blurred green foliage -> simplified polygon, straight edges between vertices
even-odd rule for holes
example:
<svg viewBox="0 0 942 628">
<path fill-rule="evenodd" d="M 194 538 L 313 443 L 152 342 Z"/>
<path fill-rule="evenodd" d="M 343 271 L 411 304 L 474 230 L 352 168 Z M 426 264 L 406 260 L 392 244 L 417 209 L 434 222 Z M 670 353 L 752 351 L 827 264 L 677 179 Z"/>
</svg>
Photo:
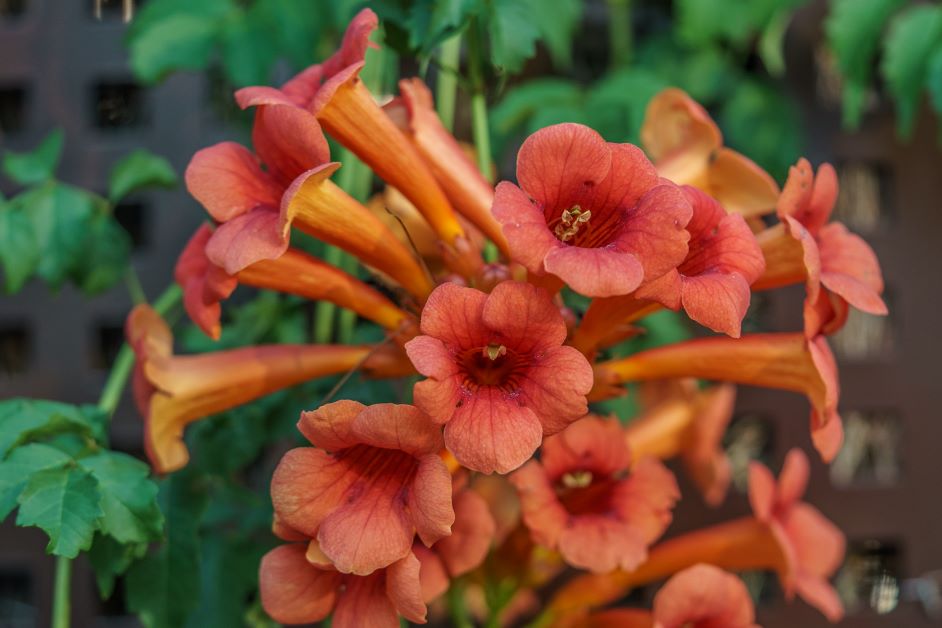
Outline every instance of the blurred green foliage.
<svg viewBox="0 0 942 628">
<path fill-rule="evenodd" d="M 0 199 L 0 264 L 3 268 L 5 291 L 10 294 L 18 292 L 31 277 L 39 277 L 54 291 L 69 280 L 89 296 L 104 292 L 121 280 L 127 270 L 131 245 L 129 236 L 114 218 L 114 207 L 127 195 L 142 188 L 174 186 L 177 177 L 167 160 L 140 149 L 116 163 L 110 174 L 108 199 L 83 189 L 59 181 L 54 178 L 64 143 L 63 132 L 55 129 L 34 150 L 24 153 L 4 152 L 1 171 L 14 183 L 27 187 L 9 200 Z"/>
</svg>

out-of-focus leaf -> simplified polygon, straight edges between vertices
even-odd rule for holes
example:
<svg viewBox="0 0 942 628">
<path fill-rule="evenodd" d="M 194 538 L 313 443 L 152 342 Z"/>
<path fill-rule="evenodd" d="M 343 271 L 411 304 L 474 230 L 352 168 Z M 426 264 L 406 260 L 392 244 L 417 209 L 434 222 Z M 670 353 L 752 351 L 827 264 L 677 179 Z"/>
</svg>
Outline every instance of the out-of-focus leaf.
<svg viewBox="0 0 942 628">
<path fill-rule="evenodd" d="M 445 39 L 465 24 L 474 12 L 480 10 L 481 4 L 479 0 L 417 0 L 410 8 L 406 24 L 409 32 L 409 45 L 421 55 L 428 55 Z"/>
<path fill-rule="evenodd" d="M 201 556 L 199 536 L 199 524 L 206 506 L 207 497 L 204 488 L 199 484 L 200 478 L 183 471 L 175 474 L 161 483 L 160 496 L 161 509 L 166 517 L 165 542 L 156 550 L 130 567 L 126 579 L 126 602 L 129 609 L 137 614 L 146 628 L 179 628 L 198 604 L 201 593 Z"/>
<path fill-rule="evenodd" d="M 99 442 L 105 442 L 105 421 L 102 412 L 93 406 L 77 406 L 51 401 L 19 398 L 0 401 L 0 458 L 4 457 L 13 447 L 66 432 L 75 433 Z"/>
<path fill-rule="evenodd" d="M 0 202 L 0 262 L 3 266 L 5 291 L 9 294 L 17 293 L 37 268 L 40 260 L 39 249 L 30 219 L 22 207 L 8 202 Z"/>
<path fill-rule="evenodd" d="M 30 443 L 13 450 L 7 458 L 0 463 L 0 521 L 4 520 L 15 506 L 31 475 L 39 471 L 61 467 L 71 463 L 71 457 L 55 448 L 41 443 Z"/>
<path fill-rule="evenodd" d="M 156 540 L 161 535 L 164 519 L 156 501 L 157 485 L 150 479 L 148 465 L 123 453 L 104 450 L 97 454 L 79 459 L 78 464 L 90 473 L 98 482 L 101 497 L 100 506 L 103 512 L 100 529 L 122 543 L 141 543 Z"/>
<path fill-rule="evenodd" d="M 594 85 L 589 91 L 586 108 L 590 116 L 590 125 L 597 130 L 609 141 L 629 141 L 638 144 L 640 128 L 648 102 L 657 93 L 669 85 L 664 79 L 644 69 L 625 69 L 608 75 Z"/>
<path fill-rule="evenodd" d="M 583 90 L 578 84 L 567 80 L 546 78 L 534 80 L 509 89 L 498 104 L 492 108 L 490 115 L 490 126 L 498 144 L 504 141 L 512 134 L 526 127 L 527 121 L 543 108 L 567 108 L 576 109 L 582 106 Z"/>
<path fill-rule="evenodd" d="M 95 199 L 88 193 L 78 188 L 56 183 L 50 183 L 31 189 L 9 201 L 29 216 L 40 254 L 38 273 L 53 289 L 57 289 L 77 268 L 86 252 L 84 235 L 96 209 Z"/>
<path fill-rule="evenodd" d="M 927 84 L 931 103 L 935 112 L 942 117 L 942 42 L 936 46 L 929 61 Z"/>
<path fill-rule="evenodd" d="M 759 54 L 766 68 L 772 76 L 781 77 L 785 71 L 784 48 L 784 40 L 787 29 L 791 21 L 792 13 L 788 10 L 780 10 L 768 22 L 762 32 L 758 48 Z"/>
<path fill-rule="evenodd" d="M 579 25 L 582 13 L 583 3 L 579 0 L 528 0 L 530 14 L 540 31 L 542 40 L 551 54 L 554 64 L 560 67 L 570 67 L 572 59 L 572 47 L 573 35 Z"/>
<path fill-rule="evenodd" d="M 74 278 L 76 284 L 88 295 L 98 294 L 110 288 L 120 281 L 127 269 L 131 247 L 131 240 L 127 233 L 109 214 L 99 214 L 90 221 L 85 236 L 87 254 L 81 261 L 81 266 L 75 271 Z"/>
<path fill-rule="evenodd" d="M 60 159 L 64 143 L 64 135 L 61 129 L 55 129 L 47 135 L 37 147 L 31 151 L 23 153 L 15 153 L 9 150 L 3 155 L 2 166 L 3 172 L 12 180 L 22 185 L 30 185 L 42 182 L 52 178 Z"/>
<path fill-rule="evenodd" d="M 144 149 L 138 149 L 118 161 L 112 168 L 109 178 L 109 200 L 113 203 L 117 203 L 130 193 L 144 188 L 155 187 L 169 188 L 175 186 L 178 180 L 175 171 L 167 160 Z"/>
<path fill-rule="evenodd" d="M 212 22 L 221 20 L 233 9 L 235 4 L 234 0 L 203 0 L 196 2 L 189 0 L 150 0 L 142 3 L 128 27 L 128 38 L 133 39 L 155 27 L 161 22 L 176 16 L 183 15 L 190 16 Z"/>
<path fill-rule="evenodd" d="M 136 77 L 146 83 L 155 83 L 171 72 L 179 70 L 202 70 L 208 65 L 218 36 L 218 24 L 205 17 L 182 13 L 171 15 L 154 23 L 148 29 L 141 29 L 129 39 L 130 65 Z"/>
<path fill-rule="evenodd" d="M 90 548 L 97 522 L 102 513 L 99 504 L 98 482 L 88 472 L 73 466 L 68 466 L 43 470 L 31 475 L 18 500 L 20 506 L 16 522 L 20 526 L 38 526 L 50 537 L 46 552 L 74 559 L 80 551 Z"/>
<path fill-rule="evenodd" d="M 310 0 L 265 0 L 255 3 L 252 8 L 255 14 L 260 14 L 259 19 L 267 24 L 269 29 L 267 41 L 268 48 L 279 48 L 297 70 L 310 64 L 318 58 L 318 44 L 332 44 L 326 32 L 334 25 L 334 19 L 325 15 L 324 7 L 318 7 L 319 10 L 312 10 Z M 342 10 L 351 0 L 329 2 L 330 7 L 335 11 Z M 349 19 L 347 14 L 344 19 Z"/>
<path fill-rule="evenodd" d="M 108 535 L 97 533 L 88 554 L 89 561 L 94 569 L 99 590 L 102 599 L 109 599 L 113 592 L 116 578 L 125 573 L 132 563 L 146 554 L 148 545 L 144 543 L 121 544 Z"/>
<path fill-rule="evenodd" d="M 800 155 L 803 147 L 803 130 L 797 108 L 794 103 L 777 89 L 755 81 L 742 81 L 721 108 L 718 121 L 725 134 L 727 145 L 746 154 L 780 181 Z"/>
<path fill-rule="evenodd" d="M 237 13 L 224 22 L 220 37 L 221 51 L 221 60 L 227 76 L 235 88 L 268 83 L 270 71 L 279 54 L 277 42 L 272 41 L 272 34 L 275 30 L 264 2 L 258 2 L 246 11 Z"/>
<path fill-rule="evenodd" d="M 749 3 L 730 2 L 730 0 L 674 0 L 674 12 L 676 23 L 676 30 L 682 42 L 694 47 L 703 46 L 716 41 L 729 41 L 737 45 L 743 44 L 752 33 L 751 12 L 744 9 Z"/>
<path fill-rule="evenodd" d="M 880 37 L 890 17 L 907 0 L 831 0 L 829 16 L 824 24 L 828 45 L 836 58 L 843 79 L 843 117 L 845 124 L 855 129 L 859 124 L 878 46 Z"/>
<path fill-rule="evenodd" d="M 881 70 L 897 106 L 897 130 L 905 138 L 911 135 L 924 86 L 927 80 L 930 56 L 942 39 L 942 5 L 917 5 L 908 8 L 893 19 L 884 41 L 884 55 Z"/>
<path fill-rule="evenodd" d="M 535 45 L 540 36 L 540 30 L 531 13 L 528 0 L 488 0 L 488 18 L 486 22 L 486 31 L 490 41 L 491 60 L 494 65 L 506 72 L 515 73 L 521 70 L 525 62 L 535 54 Z"/>
</svg>

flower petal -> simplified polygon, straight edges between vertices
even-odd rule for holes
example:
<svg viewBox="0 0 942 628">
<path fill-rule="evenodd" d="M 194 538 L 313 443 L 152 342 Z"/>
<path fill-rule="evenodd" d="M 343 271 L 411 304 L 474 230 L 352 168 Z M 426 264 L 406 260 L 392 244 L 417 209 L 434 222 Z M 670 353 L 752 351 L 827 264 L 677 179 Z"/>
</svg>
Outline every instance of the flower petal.
<svg viewBox="0 0 942 628">
<path fill-rule="evenodd" d="M 274 473 L 270 490 L 273 505 L 279 519 L 284 524 L 312 538 L 316 536 L 319 526 L 324 519 L 343 503 L 347 491 L 358 478 L 349 466 L 321 450 L 307 447 L 292 449 L 283 456 Z"/>
<path fill-rule="evenodd" d="M 588 470 L 599 475 L 613 475 L 627 470 L 631 462 L 631 456 L 619 422 L 594 416 L 589 416 L 571 425 L 560 433 L 545 439 L 541 452 L 541 463 L 551 481 L 555 481 L 567 472 L 579 470 Z"/>
<path fill-rule="evenodd" d="M 544 212 L 555 214 L 578 203 L 581 198 L 607 177 L 612 166 L 611 148 L 598 133 L 586 126 L 570 123 L 546 127 L 529 136 L 520 148 L 517 158 L 517 177 L 521 188 L 541 205 Z"/>
<path fill-rule="evenodd" d="M 278 622 L 288 624 L 300 624 L 321 621 L 329 615 L 334 606 L 337 589 L 340 583 L 340 574 L 316 568 L 305 559 L 305 544 L 286 544 L 269 551 L 262 559 L 259 571 L 259 586 L 262 605 L 268 615 Z"/>
<path fill-rule="evenodd" d="M 186 170 L 185 177 L 187 188 L 191 195 L 198 200 L 216 221 L 224 222 L 259 206 L 277 206 L 280 201 L 281 189 L 273 179 L 261 169 L 257 158 L 248 149 L 234 142 L 223 142 L 199 151 L 193 156 Z"/>
<path fill-rule="evenodd" d="M 435 421 L 440 424 L 444 423 L 450 420 L 458 407 L 462 404 L 461 390 L 454 376 L 441 381 L 429 379 L 418 382 L 413 387 L 413 400 L 416 405 L 425 412 Z"/>
<path fill-rule="evenodd" d="M 331 618 L 331 628 L 359 628 L 366 626 L 381 628 L 399 628 L 400 624 L 396 609 L 387 592 L 389 573 L 384 578 L 382 574 L 375 574 L 365 577 L 345 576 L 343 581 L 346 588 L 337 601 L 336 608 Z"/>
<path fill-rule="evenodd" d="M 330 160 L 329 147 L 319 124 L 312 113 L 292 105 L 267 105 L 257 108 L 252 137 L 253 146 L 270 173 L 286 188 L 295 178 L 304 172 L 322 165 Z"/>
<path fill-rule="evenodd" d="M 451 475 L 441 458 L 435 453 L 423 457 L 420 461 L 407 498 L 407 504 L 417 532 L 423 543 L 429 547 L 451 534 L 456 515 L 452 502 L 452 488 Z"/>
<path fill-rule="evenodd" d="M 420 326 L 422 333 L 439 339 L 451 349 L 467 349 L 481 347 L 489 343 L 487 331 L 483 323 L 483 311 L 488 295 L 475 289 L 462 287 L 452 283 L 444 283 L 436 288 L 431 294 L 422 311 Z"/>
<path fill-rule="evenodd" d="M 520 405 L 516 399 L 492 387 L 482 387 L 466 398 L 445 426 L 444 434 L 446 448 L 451 451 L 462 465 L 470 469 L 484 473 L 506 473 L 517 468 L 529 459 L 540 444 L 543 433 L 539 418 L 528 408 Z"/>
<path fill-rule="evenodd" d="M 431 336 L 418 336 L 407 342 L 404 346 L 408 356 L 418 372 L 424 376 L 439 379 L 444 379 L 454 375 L 459 371 L 453 356 L 439 339 Z"/>
<path fill-rule="evenodd" d="M 403 451 L 416 457 L 428 454 L 438 454 L 444 446 L 440 426 L 432 421 L 428 415 L 418 408 L 403 404 L 381 403 L 364 407 L 352 422 L 351 431 L 358 441 L 376 447 Z"/>
<path fill-rule="evenodd" d="M 681 628 L 685 626 L 714 626 L 726 628 L 754 628 L 755 613 L 753 603 L 745 584 L 736 576 L 711 565 L 699 564 L 679 572 L 669 579 L 656 595 L 652 606 L 656 628 Z"/>
<path fill-rule="evenodd" d="M 625 222 L 615 243 L 619 250 L 633 253 L 644 268 L 644 278 L 648 280 L 657 278 L 680 265 L 687 256 L 689 235 L 686 229 L 693 213 L 690 203 L 680 188 L 672 184 L 657 185 L 645 193 L 625 218 Z"/>
<path fill-rule="evenodd" d="M 559 310 L 546 291 L 531 284 L 513 281 L 504 281 L 497 285 L 486 300 L 482 314 L 483 323 L 497 335 L 497 341 L 521 353 L 527 353 L 553 346 L 561 345 L 566 339 L 567 329 Z"/>
<path fill-rule="evenodd" d="M 523 520 L 536 542 L 547 547 L 556 547 L 568 520 L 568 514 L 560 502 L 542 465 L 534 459 L 515 472 L 508 478 L 519 494 Z"/>
<path fill-rule="evenodd" d="M 333 452 L 353 446 L 361 442 L 353 432 L 352 427 L 354 419 L 367 407 L 363 404 L 350 400 L 340 400 L 319 407 L 315 410 L 301 413 L 301 417 L 298 423 L 298 429 L 313 445 L 322 449 Z"/>
<path fill-rule="evenodd" d="M 822 228 L 818 235 L 818 244 L 821 261 L 821 281 L 830 290 L 838 294 L 859 310 L 878 315 L 885 315 L 888 309 L 880 296 L 884 287 L 882 275 L 877 258 L 870 246 L 860 237 L 851 233 L 841 223 L 831 223 Z"/>
<path fill-rule="evenodd" d="M 592 190 L 591 199 L 584 205 L 592 208 L 593 216 L 604 216 L 619 209 L 632 207 L 652 188 L 659 184 L 658 172 L 639 147 L 630 144 L 608 143 L 611 153 L 611 168 L 606 178 Z"/>
<path fill-rule="evenodd" d="M 740 153 L 727 148 L 720 148 L 715 152 L 709 165 L 707 191 L 719 201 L 726 211 L 746 217 L 758 216 L 771 213 L 775 209 L 779 196 L 779 189 L 774 179 L 755 163 Z"/>
<path fill-rule="evenodd" d="M 647 558 L 647 544 L 636 529 L 629 524 L 602 515 L 582 515 L 571 519 L 569 526 L 565 528 L 560 536 L 558 546 L 560 552 L 567 563 L 575 567 L 589 570 L 595 573 L 608 573 L 618 568 L 628 571 L 633 570 Z"/>
<path fill-rule="evenodd" d="M 494 540 L 497 525 L 484 498 L 473 490 L 463 490 L 454 497 L 455 522 L 452 528 L 452 534 L 438 541 L 434 548 L 452 576 L 461 576 L 482 564 Z"/>
<path fill-rule="evenodd" d="M 396 562 L 387 569 L 386 580 L 386 592 L 399 614 L 411 621 L 417 623 L 425 623 L 427 610 L 422 597 L 421 574 L 421 564 L 414 554 L 410 553 L 406 557 Z M 359 626 L 373 626 L 369 623 L 363 623 Z"/>
<path fill-rule="evenodd" d="M 544 258 L 544 266 L 546 271 L 559 277 L 575 291 L 583 295 L 593 297 L 604 297 L 628 294 L 637 288 L 644 276 L 644 269 L 636 254 L 623 251 L 611 246 L 604 248 L 586 248 L 574 246 L 563 246 L 549 251 Z"/>
<path fill-rule="evenodd" d="M 810 465 L 807 457 L 801 449 L 794 448 L 788 452 L 779 475 L 776 493 L 776 503 L 779 508 L 789 508 L 798 502 L 804 494 L 807 487 L 810 474 Z"/>
<path fill-rule="evenodd" d="M 754 461 L 749 463 L 748 472 L 748 499 L 754 515 L 758 520 L 766 522 L 771 519 L 776 497 L 776 481 L 770 470 L 764 464 Z"/>
<path fill-rule="evenodd" d="M 528 197 L 526 193 L 514 184 L 505 181 L 497 184 L 492 210 L 495 218 L 502 226 L 513 260 L 525 266 L 531 273 L 543 274 L 543 259 L 553 248 L 559 248 L 563 245 L 548 228 L 543 211 Z"/>
<path fill-rule="evenodd" d="M 583 355 L 573 347 L 563 346 L 546 350 L 530 367 L 526 374 L 526 379 L 521 383 L 520 392 L 525 404 L 535 413 L 543 427 L 544 435 L 556 434 L 587 413 L 586 396 L 592 387 L 594 379 L 591 367 Z"/>
</svg>

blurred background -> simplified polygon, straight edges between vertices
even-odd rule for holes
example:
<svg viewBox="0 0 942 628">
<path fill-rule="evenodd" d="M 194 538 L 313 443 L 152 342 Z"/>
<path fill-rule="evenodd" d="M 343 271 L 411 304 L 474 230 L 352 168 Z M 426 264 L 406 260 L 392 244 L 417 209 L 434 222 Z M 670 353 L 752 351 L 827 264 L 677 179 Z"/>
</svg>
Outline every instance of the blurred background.
<svg viewBox="0 0 942 628">
<path fill-rule="evenodd" d="M 500 178 L 512 178 L 516 146 L 532 130 L 560 121 L 587 122 L 611 141 L 635 141 L 648 98 L 665 86 L 678 85 L 707 107 L 724 131 L 726 143 L 756 160 L 781 183 L 798 156 L 834 163 L 842 184 L 836 217 L 872 244 L 883 266 L 891 315 L 881 319 L 852 311 L 847 327 L 831 340 L 840 365 L 846 445 L 831 468 L 815 462 L 808 498 L 845 531 L 850 547 L 836 584 L 850 612 L 844 624 L 857 627 L 924 626 L 942 624 L 942 454 L 942 386 L 938 385 L 940 300 L 942 139 L 942 8 L 937 3 L 878 0 L 591 0 L 481 0 L 491 12 L 492 64 L 485 68 L 493 150 Z M 13 219 L 0 220 L 0 253 L 8 293 L 0 298 L 0 399 L 23 396 L 93 404 L 123 341 L 123 321 L 132 304 L 119 268 L 131 263 L 146 295 L 154 298 L 170 280 L 176 257 L 204 214 L 177 180 L 195 150 L 224 139 L 247 141 L 251 118 L 234 106 L 230 93 L 242 85 L 278 83 L 332 51 L 351 14 L 368 4 L 385 22 L 388 67 L 433 81 L 443 73 L 440 54 L 466 2 L 441 0 L 358 2 L 347 0 L 0 0 L 0 146 L 4 154 L 0 217 L 37 184 L 35 169 L 108 200 L 109 221 L 92 240 L 60 218 L 47 257 L 71 246 L 83 261 L 65 273 L 21 268 Z M 196 470 L 205 502 L 187 574 L 172 573 L 174 562 L 154 563 L 189 584 L 165 599 L 135 589 L 134 566 L 127 579 L 96 578 L 86 558 L 79 559 L 73 581 L 74 626 L 139 626 L 138 613 L 154 626 L 268 626 L 255 599 L 254 569 L 267 544 L 267 475 L 276 457 L 243 443 L 276 424 L 283 438 L 305 396 L 283 395 L 243 411 L 240 424 L 223 415 L 193 437 L 224 452 L 227 462 Z M 806 401 L 797 395 L 743 387 L 727 440 L 738 487 L 720 509 L 707 510 L 687 484 L 670 534 L 740 515 L 748 510 L 742 490 L 747 461 L 759 458 L 777 469 L 789 447 L 809 448 Z M 40 530 L 15 527 L 10 516 L 0 528 L 0 628 L 48 626 L 53 567 Z M 311 325 L 314 310 L 290 299 L 245 294 L 228 325 L 247 342 L 288 338 Z M 825 626 L 825 619 L 802 603 L 787 604 L 769 574 L 754 573 L 746 577 L 759 602 L 759 622 L 766 627 Z M 746 325 L 751 330 L 793 330 L 801 327 L 801 288 L 755 297 Z M 141 147 L 162 158 L 142 157 L 154 175 L 147 190 L 115 195 L 115 165 Z M 141 457 L 141 425 L 134 406 L 125 398 L 111 426 L 111 447 Z M 461 81 L 455 123 L 455 135 L 470 142 L 466 84 Z M 687 335 L 678 319 L 667 318 L 650 335 Z M 206 343 L 189 330 L 182 334 L 186 348 L 204 351 Z M 179 609 L 156 618 L 153 609 L 171 600 Z M 116 252 L 107 260 L 94 260 L 102 242 Z M 113 278 L 94 264 L 119 267 Z"/>
</svg>

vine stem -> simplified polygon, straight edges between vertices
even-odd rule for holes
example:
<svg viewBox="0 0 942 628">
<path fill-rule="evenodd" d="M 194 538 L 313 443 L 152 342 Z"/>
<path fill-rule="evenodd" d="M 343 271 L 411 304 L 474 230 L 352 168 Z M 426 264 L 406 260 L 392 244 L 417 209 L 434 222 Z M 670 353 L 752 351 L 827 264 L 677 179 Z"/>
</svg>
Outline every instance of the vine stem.
<svg viewBox="0 0 942 628">
<path fill-rule="evenodd" d="M 461 34 L 460 33 L 451 37 L 443 42 L 440 49 L 440 65 L 436 85 L 436 106 L 438 115 L 443 125 L 449 132 L 453 132 L 455 115 L 456 95 L 458 80 L 458 70 L 460 62 Z"/>
<path fill-rule="evenodd" d="M 97 406 L 101 410 L 106 413 L 109 419 L 115 412 L 134 365 L 135 359 L 133 352 L 128 344 L 124 343 L 119 351 L 103 388 Z M 56 560 L 55 569 L 51 627 L 56 628 L 69 628 L 71 611 L 71 571 L 72 559 L 59 555 Z M 166 314 L 179 303 L 182 297 L 182 289 L 175 283 L 169 286 L 153 304 L 153 309 L 162 316 Z M 142 289 L 137 296 L 132 285 L 136 284 L 139 290 L 140 286 L 133 271 L 129 271 L 127 277 L 133 277 L 135 281 L 129 283 L 129 288 L 135 301 L 143 294 Z"/>
<path fill-rule="evenodd" d="M 491 183 L 493 169 L 491 153 L 490 133 L 486 97 L 486 86 L 484 78 L 484 51 L 481 41 L 479 26 L 476 20 L 472 20 L 468 30 L 468 50 L 470 74 L 472 90 L 471 97 L 471 112 L 472 134 L 478 168 L 487 181 Z M 492 263 L 496 261 L 499 255 L 496 245 L 489 241 L 485 245 L 483 253 L 486 261 Z"/>
<path fill-rule="evenodd" d="M 71 564 L 71 559 L 63 556 L 58 556 L 56 561 L 54 587 L 54 592 L 51 628 L 69 628 L 71 607 L 70 600 Z"/>
</svg>

